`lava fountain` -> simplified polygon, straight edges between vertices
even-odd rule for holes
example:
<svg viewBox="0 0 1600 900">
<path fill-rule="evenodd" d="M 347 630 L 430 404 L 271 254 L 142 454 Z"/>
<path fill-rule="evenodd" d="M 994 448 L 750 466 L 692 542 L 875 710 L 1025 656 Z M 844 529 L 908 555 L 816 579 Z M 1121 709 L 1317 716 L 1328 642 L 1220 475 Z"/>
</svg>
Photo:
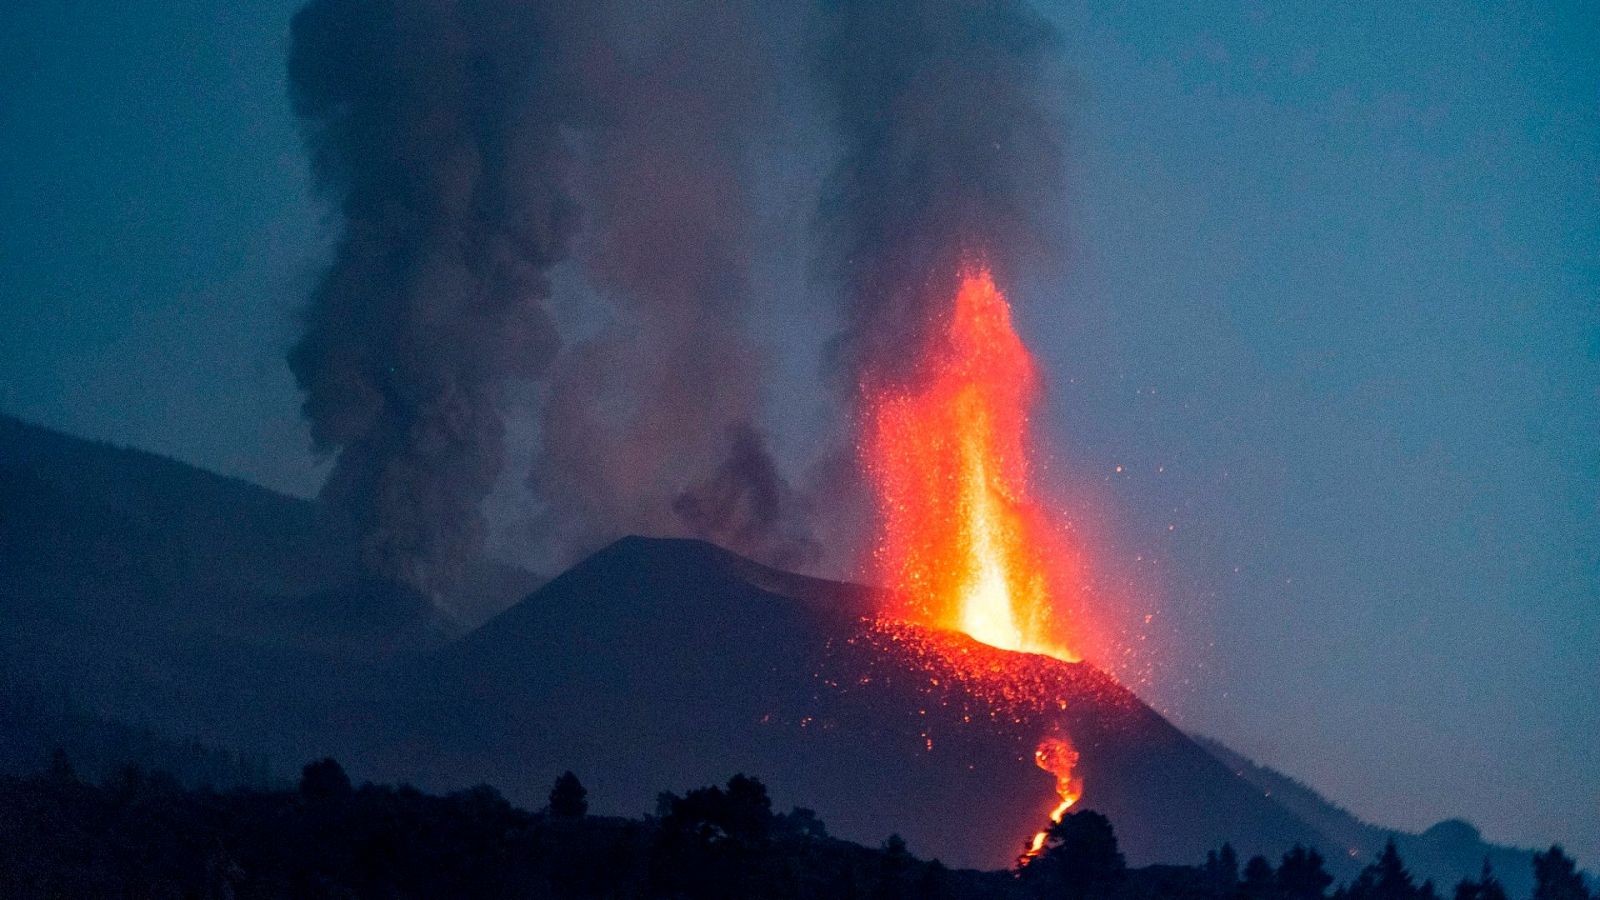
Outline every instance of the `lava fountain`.
<svg viewBox="0 0 1600 900">
<path fill-rule="evenodd" d="M 909 608 L 897 612 L 913 622 L 964 633 L 991 646 L 1078 661 L 1058 612 L 1066 590 L 1067 550 L 1058 527 L 1029 496 L 1028 415 L 1038 395 L 1038 378 L 1032 357 L 1012 327 L 1009 306 L 986 266 L 969 265 L 963 272 L 943 339 L 932 343 L 909 389 L 867 390 L 867 431 L 862 450 L 880 502 L 881 527 L 876 556 L 879 581 L 893 587 Z"/>
<path fill-rule="evenodd" d="M 1030 496 L 1029 415 L 1040 392 L 1034 360 L 1012 326 L 1009 306 L 987 266 L 971 263 L 964 268 L 944 330 L 914 365 L 910 384 L 866 390 L 866 419 L 861 451 L 879 499 L 881 528 L 875 557 L 880 582 L 892 587 L 901 607 L 893 615 L 933 628 L 960 632 L 994 647 L 1078 662 L 1071 631 L 1062 614 L 1073 587 L 1066 576 L 1075 569 L 1062 525 Z M 1082 781 L 1074 773 L 1079 754 L 1065 737 L 1054 733 L 1039 742 L 1034 763 L 1055 776 L 1059 802 L 1049 816 L 1057 824 L 1082 793 Z M 1049 835 L 1038 831 L 1017 861 L 1023 866 L 1040 853 Z"/>
</svg>

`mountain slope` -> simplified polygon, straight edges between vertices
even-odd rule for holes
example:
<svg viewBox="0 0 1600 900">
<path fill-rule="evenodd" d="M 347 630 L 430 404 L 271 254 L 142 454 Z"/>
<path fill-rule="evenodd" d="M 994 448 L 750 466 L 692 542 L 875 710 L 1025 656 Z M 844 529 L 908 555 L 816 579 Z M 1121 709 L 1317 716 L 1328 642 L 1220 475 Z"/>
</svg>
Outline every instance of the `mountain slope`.
<svg viewBox="0 0 1600 900">
<path fill-rule="evenodd" d="M 88 714 L 154 726 L 167 732 L 296 759 L 305 746 L 321 746 L 330 723 L 339 724 L 385 666 L 439 646 L 463 628 L 444 621 L 430 603 L 413 592 L 363 576 L 353 539 L 314 502 L 293 498 L 147 453 L 86 441 L 0 415 L 0 677 L 69 691 Z M 486 579 L 519 596 L 537 581 L 524 573 L 486 567 Z M 489 599 L 500 609 L 511 600 Z"/>
<path fill-rule="evenodd" d="M 961 638 L 870 622 L 878 603 L 873 590 L 772 571 L 701 542 L 627 539 L 605 549 L 457 641 L 449 642 L 423 599 L 362 578 L 350 541 L 310 503 L 151 455 L 73 438 L 0 416 L 0 680 L 67 689 L 83 711 L 290 762 L 335 753 L 361 775 L 452 788 L 487 779 L 521 802 L 537 804 L 555 773 L 577 766 L 601 809 L 629 814 L 651 809 L 657 788 L 719 783 L 740 769 L 766 779 L 780 803 L 807 802 L 839 833 L 872 843 L 901 830 L 917 851 L 961 864 L 1006 865 L 1055 802 L 1052 777 L 1032 764 L 1039 737 L 1060 730 L 1080 749 L 1085 805 L 1110 814 L 1132 862 L 1194 862 L 1225 839 L 1243 851 L 1275 853 L 1293 841 L 1318 844 L 1337 867 L 1381 844 L 1383 832 L 1301 797 L 1219 746 L 1200 746 L 1093 667 L 994 650 Z M 1446 823 L 1400 842 L 1408 859 L 1443 882 L 1477 870 L 1484 847 L 1466 825 Z M 1525 857 L 1493 857 L 1507 882 L 1527 876 Z M 500 592 L 529 576 L 500 569 Z"/>
<path fill-rule="evenodd" d="M 1431 878 L 1442 888 L 1448 888 L 1465 875 L 1476 873 L 1486 859 L 1512 897 L 1526 897 L 1532 893 L 1532 851 L 1487 843 L 1472 824 L 1458 819 L 1441 821 L 1418 835 L 1369 825 L 1300 782 L 1273 769 L 1258 764 L 1213 739 L 1195 735 L 1195 740 L 1241 777 L 1253 784 L 1327 836 L 1332 844 L 1323 852 L 1343 853 L 1351 860 L 1365 865 L 1378 857 L 1387 841 L 1392 839 L 1411 870 L 1420 878 Z"/>
<path fill-rule="evenodd" d="M 960 865 L 1001 866 L 1009 863 L 1056 802 L 1053 777 L 1033 765 L 1033 749 L 1043 734 L 1064 728 L 1081 751 L 1086 804 L 1111 816 L 1131 861 L 1197 861 L 1225 839 L 1247 851 L 1278 852 L 1294 842 L 1321 843 L 1320 835 L 1242 780 L 1107 676 L 1088 666 L 996 650 L 965 638 L 871 624 L 872 592 L 865 588 L 781 575 L 698 541 L 628 538 L 600 551 L 414 672 L 410 747 L 372 762 L 389 777 L 436 780 L 441 763 L 503 786 L 536 785 L 577 762 L 599 808 L 626 813 L 648 809 L 659 785 L 715 783 L 736 770 L 760 774 L 781 803 L 805 799 L 836 833 L 870 842 L 899 829 L 915 850 Z M 942 648 L 951 648 L 974 671 L 1013 666 L 1066 708 L 1006 707 L 999 716 L 987 696 L 1006 682 L 961 681 Z M 432 760 L 412 751 L 424 745 L 440 753 Z"/>
<path fill-rule="evenodd" d="M 192 740 L 173 739 L 148 727 L 138 727 L 93 716 L 76 707 L 72 699 L 0 678 L 0 774 L 27 775 L 49 770 L 56 752 L 60 750 L 79 777 L 96 782 L 104 781 L 129 765 L 169 774 L 186 786 L 223 790 L 237 787 L 264 788 L 287 782 L 272 775 L 271 762 L 263 756 L 231 752 Z"/>
<path fill-rule="evenodd" d="M 80 439 L 0 415 L 0 560 L 0 592 L 26 600 L 36 612 L 48 611 L 68 618 L 202 627 L 252 642 L 346 652 L 375 645 L 403 649 L 407 641 L 428 642 L 430 629 L 462 627 L 441 620 L 423 598 L 364 576 L 354 537 L 316 502 L 293 498 L 148 453 Z M 529 575 L 487 565 L 464 595 L 497 612 L 538 582 Z M 468 625 L 488 616 L 468 601 Z"/>
</svg>

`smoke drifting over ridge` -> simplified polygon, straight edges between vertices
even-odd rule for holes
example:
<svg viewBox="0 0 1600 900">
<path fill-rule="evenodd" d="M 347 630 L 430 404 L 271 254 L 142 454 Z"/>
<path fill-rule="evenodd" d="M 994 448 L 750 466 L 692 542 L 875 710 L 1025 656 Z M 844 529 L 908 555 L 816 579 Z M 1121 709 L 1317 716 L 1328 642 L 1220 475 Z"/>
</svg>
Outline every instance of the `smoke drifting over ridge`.
<svg viewBox="0 0 1600 900">
<path fill-rule="evenodd" d="M 310 299 L 303 336 L 289 354 L 317 449 L 339 454 L 323 495 L 352 513 L 363 535 L 365 559 L 375 571 L 438 595 L 480 548 L 485 528 L 479 506 L 503 466 L 504 427 L 499 408 L 508 379 L 540 377 L 560 343 L 546 308 L 549 268 L 565 256 L 577 219 L 562 183 L 568 157 L 558 129 L 571 100 L 548 48 L 558 7 L 503 0 L 379 0 L 312 0 L 294 17 L 288 81 L 320 188 L 334 202 L 344 225 L 334 260 Z"/>
<path fill-rule="evenodd" d="M 800 492 L 783 477 L 762 426 L 769 349 L 750 340 L 756 212 L 751 160 L 774 123 L 776 80 L 793 76 L 776 21 L 796 21 L 765 2 L 531 3 L 502 0 L 313 0 L 295 17 L 289 83 L 320 185 L 344 224 L 333 262 L 310 299 L 303 335 L 289 356 L 318 449 L 338 455 L 324 495 L 357 518 L 373 570 L 443 597 L 484 543 L 483 501 L 503 472 L 527 472 L 539 544 L 569 558 L 626 532 L 702 535 L 779 566 L 808 566 L 820 556 L 809 514 L 855 483 L 843 478 Z M 983 251 L 1003 274 L 1045 243 L 1031 209 L 1057 186 L 1059 159 L 1038 70 L 1053 46 L 1049 28 L 1024 4 L 871 0 L 812 9 L 813 78 L 838 127 L 841 153 L 820 212 L 827 264 L 842 282 L 846 326 L 826 369 L 850 391 L 866 377 L 894 377 L 949 301 L 945 286 L 964 252 Z M 507 462 L 504 432 L 507 413 L 538 422 L 532 460 Z M 574 310 L 602 322 L 576 338 L 559 333 Z M 581 287 L 554 291 L 549 274 L 570 267 Z M 511 397 L 537 397 L 538 409 L 508 408 Z"/>
<path fill-rule="evenodd" d="M 747 336 L 755 226 L 751 155 L 756 136 L 770 124 L 776 74 L 757 16 L 761 5 L 710 0 L 682 0 L 664 4 L 612 3 L 606 6 L 609 40 L 589 55 L 589 96 L 597 121 L 585 135 L 578 191 L 588 218 L 580 255 L 583 271 L 608 302 L 614 318 L 598 335 L 569 349 L 557 366 L 543 417 L 541 455 L 532 471 L 535 491 L 546 503 L 542 529 L 585 551 L 628 531 L 705 536 L 774 563 L 812 562 L 818 554 L 790 490 L 767 453 L 758 425 L 766 364 Z"/>
</svg>

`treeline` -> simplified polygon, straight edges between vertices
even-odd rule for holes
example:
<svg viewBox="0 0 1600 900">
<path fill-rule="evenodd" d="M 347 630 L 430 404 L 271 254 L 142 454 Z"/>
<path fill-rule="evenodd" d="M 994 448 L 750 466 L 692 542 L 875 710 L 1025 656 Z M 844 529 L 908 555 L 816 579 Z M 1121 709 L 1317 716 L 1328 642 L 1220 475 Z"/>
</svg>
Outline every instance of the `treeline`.
<svg viewBox="0 0 1600 900">
<path fill-rule="evenodd" d="M 661 795 L 655 815 L 633 820 L 589 815 L 583 786 L 570 772 L 557 779 L 545 808 L 534 813 L 514 807 L 488 786 L 436 797 L 405 786 L 353 785 L 337 763 L 327 759 L 306 765 L 296 790 L 186 788 L 172 777 L 129 766 L 98 782 L 81 778 L 64 753 L 56 754 L 46 772 L 25 777 L 0 777 L 0 897 L 283 898 L 607 898 L 911 900 L 1507 900 L 1492 872 L 1461 882 L 1448 897 L 1412 878 L 1392 846 L 1356 879 L 1335 889 L 1317 852 L 1296 846 L 1275 865 L 1258 856 L 1241 866 L 1226 844 L 1202 865 L 1127 868 L 1110 822 L 1091 810 L 1069 815 L 1051 831 L 1041 855 L 1009 873 L 956 870 L 912 856 L 898 836 L 870 848 L 831 837 L 817 816 L 804 808 L 776 814 L 763 784 L 741 774 L 722 786 Z M 1593 900 L 1573 861 L 1555 847 L 1535 857 L 1536 900 Z"/>
<path fill-rule="evenodd" d="M 53 748 L 65 748 L 80 776 L 99 782 L 131 763 L 147 770 L 167 772 L 186 787 L 219 790 L 243 787 L 262 789 L 292 785 L 292 779 L 274 771 L 266 755 L 235 752 L 193 740 L 172 739 L 150 728 L 98 717 L 79 705 L 67 690 L 49 691 L 38 685 L 12 677 L 0 669 L 0 774 L 21 774 L 38 771 L 47 765 Z"/>
</svg>

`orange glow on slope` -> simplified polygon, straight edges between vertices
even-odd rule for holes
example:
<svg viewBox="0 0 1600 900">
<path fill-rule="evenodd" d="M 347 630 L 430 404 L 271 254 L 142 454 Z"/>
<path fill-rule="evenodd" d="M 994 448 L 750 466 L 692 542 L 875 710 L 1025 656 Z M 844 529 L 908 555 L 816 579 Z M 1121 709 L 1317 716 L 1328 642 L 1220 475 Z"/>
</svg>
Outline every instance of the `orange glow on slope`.
<svg viewBox="0 0 1600 900">
<path fill-rule="evenodd" d="M 1082 780 L 1074 774 L 1079 755 L 1069 740 L 1060 736 L 1050 736 L 1041 741 L 1035 752 L 1035 761 L 1038 767 L 1056 776 L 1057 794 L 1061 800 L 1048 816 L 1052 825 L 1059 824 L 1069 809 L 1075 804 L 1082 794 Z M 1026 865 L 1041 853 L 1049 835 L 1049 828 L 1036 833 L 1027 848 L 1017 861 L 1019 866 Z"/>
<path fill-rule="evenodd" d="M 916 366 L 918 380 L 908 390 L 867 390 L 867 419 L 862 451 L 878 494 L 882 517 L 877 553 L 879 576 L 910 604 L 908 619 L 934 627 L 960 631 L 991 646 L 1078 661 L 1058 612 L 1068 557 L 1057 527 L 1029 497 L 1028 416 L 1039 391 L 1033 359 L 1012 327 L 1009 306 L 986 266 L 970 266 L 963 271 L 945 334 Z"/>
</svg>

